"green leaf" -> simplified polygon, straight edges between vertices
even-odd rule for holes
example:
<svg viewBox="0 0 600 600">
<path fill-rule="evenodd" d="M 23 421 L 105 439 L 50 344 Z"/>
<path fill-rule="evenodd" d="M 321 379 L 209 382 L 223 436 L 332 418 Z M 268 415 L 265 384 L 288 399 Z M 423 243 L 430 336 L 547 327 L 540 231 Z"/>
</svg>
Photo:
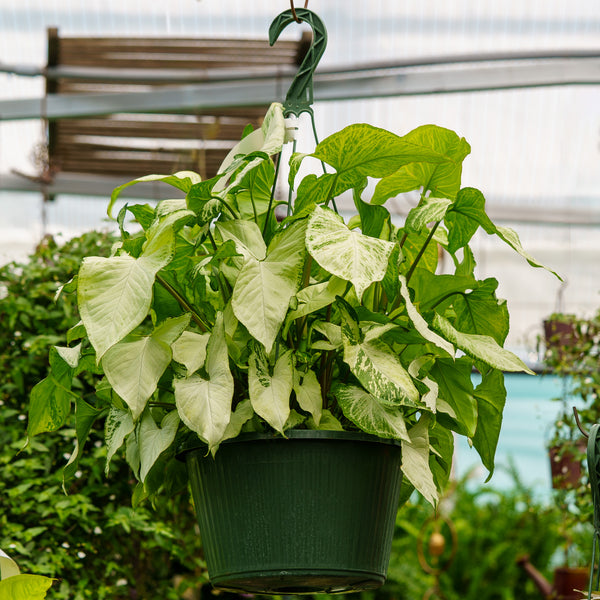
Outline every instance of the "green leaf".
<svg viewBox="0 0 600 600">
<path fill-rule="evenodd" d="M 149 398 L 153 395 L 157 388 L 158 382 L 171 361 L 172 354 L 170 345 L 181 335 L 183 329 L 189 322 L 190 314 L 185 314 L 166 321 L 155 329 L 151 335 L 135 339 L 130 339 L 117 343 L 108 350 L 102 359 L 102 365 L 104 372 L 112 387 L 130 408 L 135 422 L 141 415 Z"/>
<path fill-rule="evenodd" d="M 479 226 L 482 226 L 485 231 L 489 234 L 494 233 L 496 228 L 487 215 L 485 211 L 485 199 L 482 193 L 478 190 L 474 188 L 463 188 L 458 193 L 455 201 L 446 214 L 445 221 L 448 231 L 448 251 L 453 254 L 459 249 L 467 245 Z"/>
<path fill-rule="evenodd" d="M 46 592 L 52 586 L 53 579 L 43 576 L 27 574 L 16 575 L 0 581 L 0 598 L 8 600 L 43 600 L 46 596 Z"/>
<path fill-rule="evenodd" d="M 415 292 L 415 299 L 422 311 L 429 310 L 436 307 L 443 302 L 460 294 L 468 290 L 474 289 L 478 286 L 478 282 L 472 277 L 466 277 L 455 275 L 445 274 L 437 275 L 429 270 L 417 267 L 414 272 L 410 282 L 410 286 Z"/>
<path fill-rule="evenodd" d="M 354 201 L 360 220 L 360 226 L 361 232 L 365 235 L 385 239 L 382 234 L 384 231 L 389 233 L 391 228 L 391 216 L 388 210 L 384 207 L 366 203 L 356 194 L 354 194 Z"/>
<path fill-rule="evenodd" d="M 417 158 L 383 179 L 377 185 L 371 203 L 376 204 L 382 204 L 388 199 L 403 193 L 421 188 L 425 191 L 430 190 L 433 196 L 439 197 L 454 198 L 460 187 L 463 160 L 470 153 L 470 147 L 468 143 L 454 132 L 434 125 L 424 125 L 413 130 L 401 139 L 435 153 L 444 160 L 433 161 Z"/>
<path fill-rule="evenodd" d="M 108 477 L 110 462 L 115 453 L 122 445 L 126 437 L 133 432 L 135 426 L 130 410 L 122 410 L 112 406 L 105 421 L 105 439 L 107 447 L 107 452 L 105 468 L 105 473 Z"/>
<path fill-rule="evenodd" d="M 439 498 L 439 494 L 434 482 L 433 475 L 429 463 L 429 427 L 430 419 L 428 415 L 423 414 L 417 424 L 408 431 L 409 441 L 402 440 L 402 470 L 404 474 L 417 491 L 421 493 L 426 500 L 435 506 Z"/>
<path fill-rule="evenodd" d="M 156 273 L 170 261 L 172 254 L 169 245 L 159 249 L 153 254 L 136 259 L 126 254 L 109 258 L 97 257 L 85 257 L 79 273 L 77 293 L 79 310 L 89 338 L 96 352 L 98 362 L 107 350 L 126 336 L 142 322 L 148 313 L 152 299 L 152 290 Z"/>
<path fill-rule="evenodd" d="M 336 169 L 338 176 L 345 175 L 348 182 L 353 182 L 352 187 L 364 177 L 384 177 L 393 173 L 406 164 L 416 161 L 427 161 L 438 163 L 447 161 L 446 157 L 430 147 L 425 146 L 417 139 L 411 140 L 408 136 L 400 137 L 388 131 L 365 124 L 353 124 L 328 137 L 319 144 L 312 156 L 327 163 Z"/>
<path fill-rule="evenodd" d="M 401 249 L 404 259 L 401 264 L 402 271 L 406 273 L 410 267 L 415 261 L 424 246 L 427 242 L 429 230 L 424 228 L 420 233 L 412 232 L 407 232 L 401 229 L 398 233 L 399 239 L 403 238 L 403 242 Z M 438 264 L 438 251 L 437 244 L 429 242 L 420 258 L 418 264 L 420 268 L 435 272 Z"/>
<path fill-rule="evenodd" d="M 290 351 L 285 352 L 276 362 L 271 376 L 268 362 L 263 352 L 258 348 L 249 357 L 248 382 L 250 398 L 254 411 L 277 431 L 283 434 L 286 422 L 290 415 L 290 396 L 292 391 L 294 374 L 292 355 Z"/>
<path fill-rule="evenodd" d="M 503 346 L 509 331 L 509 315 L 506 301 L 497 299 L 495 293 L 498 283 L 496 279 L 490 278 L 479 284 L 477 288 L 468 293 L 458 295 L 453 299 L 453 304 L 456 314 L 456 326 L 460 331 L 477 334 L 491 336 L 499 345 Z"/>
<path fill-rule="evenodd" d="M 562 278 L 554 271 L 540 263 L 523 249 L 518 234 L 510 228 L 506 227 L 496 227 L 496 234 L 506 243 L 510 246 L 523 257 L 524 257 L 531 266 L 544 269 L 550 272 L 562 281 Z"/>
<path fill-rule="evenodd" d="M 77 469 L 79 460 L 90 431 L 96 419 L 104 413 L 104 411 L 97 409 L 78 397 L 75 402 L 76 434 L 75 446 L 68 461 L 63 470 L 63 488 L 65 488 L 65 482 L 74 476 Z"/>
<path fill-rule="evenodd" d="M 196 371 L 203 366 L 206 358 L 207 347 L 210 337 L 209 333 L 200 334 L 188 331 L 184 331 L 178 339 L 173 342 L 172 347 L 173 359 L 186 367 L 188 376 L 192 375 Z"/>
<path fill-rule="evenodd" d="M 222 313 L 218 313 L 215 324 L 208 343 L 205 369 L 208 375 L 207 379 L 197 375 L 182 379 L 176 378 L 173 382 L 177 409 L 184 424 L 199 435 L 201 439 L 207 443 L 211 452 L 215 452 L 223 437 L 231 417 L 231 407 L 234 389 L 234 382 L 230 370 Z"/>
<path fill-rule="evenodd" d="M 473 440 L 473 444 L 480 456 L 483 464 L 489 470 L 488 482 L 494 471 L 494 459 L 502 423 L 502 416 L 506 398 L 506 392 L 503 373 L 495 369 L 491 371 L 483 375 L 481 383 L 475 388 L 474 395 L 478 404 L 478 417 L 477 426 Z"/>
<path fill-rule="evenodd" d="M 145 412 L 140 424 L 139 434 L 140 468 L 140 481 L 144 482 L 148 473 L 160 455 L 173 443 L 179 424 L 179 416 L 177 410 L 173 410 L 165 415 L 162 420 L 160 428 L 157 425 L 153 418 L 148 411 Z"/>
<path fill-rule="evenodd" d="M 321 387 L 314 371 L 310 370 L 305 373 L 295 370 L 294 373 L 294 384 L 293 386 L 299 406 L 311 415 L 316 426 L 318 427 L 321 419 L 323 398 L 322 397 Z"/>
<path fill-rule="evenodd" d="M 410 441 L 404 419 L 399 409 L 382 403 L 378 398 L 359 387 L 342 384 L 338 384 L 333 387 L 332 391 L 340 407 L 347 418 L 365 432 L 384 438 L 400 439 Z"/>
<path fill-rule="evenodd" d="M 305 258 L 304 241 L 306 222 L 297 221 L 276 235 L 269 246 L 266 258 L 261 261 L 251 257 L 247 258 L 236 279 L 231 302 L 234 313 L 237 319 L 244 324 L 252 336 L 263 344 L 269 353 L 286 316 L 290 301 L 299 288 Z"/>
<path fill-rule="evenodd" d="M 394 247 L 394 243 L 364 235 L 357 231 L 352 231 L 346 226 L 341 217 L 332 211 L 317 206 L 310 218 L 306 234 L 306 246 L 309 252 L 320 266 L 332 274 L 353 284 L 360 300 L 367 287 L 376 281 L 381 281 L 385 275 L 390 255 Z"/>
<path fill-rule="evenodd" d="M 473 387 L 471 379 L 472 361 L 464 357 L 453 361 L 449 359 L 438 359 L 430 370 L 429 375 L 438 385 L 439 398 L 444 401 L 451 407 L 456 423 L 449 426 L 460 434 L 472 437 L 476 431 L 477 421 L 477 403 L 473 394 Z"/>
<path fill-rule="evenodd" d="M 344 429 L 342 425 L 336 417 L 328 410 L 324 409 L 321 414 L 321 418 L 318 426 L 310 416 L 306 421 L 308 429 L 324 430 L 339 431 L 343 431 Z"/>
<path fill-rule="evenodd" d="M 158 175 L 154 174 L 140 177 L 119 186 L 113 190 L 107 212 L 112 219 L 112 209 L 116 201 L 123 190 L 133 185 L 138 183 L 159 181 L 167 184 L 187 193 L 194 184 L 200 182 L 200 175 L 190 171 L 183 171 L 170 175 Z"/>
<path fill-rule="evenodd" d="M 63 354 L 69 359 L 74 358 L 63 348 L 51 347 L 49 359 L 51 366 L 51 372 L 47 377 L 35 385 L 30 394 L 28 427 L 27 432 L 29 439 L 40 433 L 57 430 L 65 423 L 70 412 L 71 402 L 77 397 L 71 391 L 73 370 L 63 358 Z"/>
<path fill-rule="evenodd" d="M 534 373 L 518 357 L 511 352 L 501 347 L 492 337 L 485 335 L 462 333 L 457 330 L 444 318 L 436 313 L 433 326 L 447 339 L 470 356 L 494 368 L 504 371 Z"/>
</svg>

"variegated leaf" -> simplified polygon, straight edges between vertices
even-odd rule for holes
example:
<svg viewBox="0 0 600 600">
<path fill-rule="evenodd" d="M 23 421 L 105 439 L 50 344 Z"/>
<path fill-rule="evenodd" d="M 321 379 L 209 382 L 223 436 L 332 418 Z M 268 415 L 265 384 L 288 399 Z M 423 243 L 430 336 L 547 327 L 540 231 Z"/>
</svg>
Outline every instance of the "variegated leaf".
<svg viewBox="0 0 600 600">
<path fill-rule="evenodd" d="M 199 435 L 208 445 L 213 454 L 222 440 L 231 417 L 231 406 L 234 389 L 234 384 L 229 365 L 229 359 L 225 337 L 222 313 L 218 313 L 215 324 L 208 343 L 205 367 L 208 376 L 208 380 L 195 374 L 187 378 L 175 379 L 173 384 L 177 409 L 184 424 Z"/>
<path fill-rule="evenodd" d="M 290 396 L 292 391 L 294 372 L 291 352 L 286 352 L 277 360 L 271 376 L 269 369 L 269 365 L 263 352 L 256 351 L 251 354 L 249 361 L 248 380 L 250 399 L 255 412 L 277 431 L 283 434 L 286 422 L 290 415 Z"/>
<path fill-rule="evenodd" d="M 366 288 L 374 282 L 382 280 L 386 272 L 390 255 L 394 247 L 394 243 L 364 235 L 358 231 L 350 230 L 344 223 L 342 218 L 333 211 L 316 206 L 310 218 L 306 235 L 306 247 L 315 260 L 326 270 L 332 274 L 353 284 L 360 299 Z"/>
<path fill-rule="evenodd" d="M 398 408 L 382 404 L 379 399 L 359 387 L 342 384 L 338 384 L 332 389 L 336 399 L 345 416 L 362 430 L 368 433 L 384 438 L 389 438 L 410 441 L 403 415 Z"/>
</svg>

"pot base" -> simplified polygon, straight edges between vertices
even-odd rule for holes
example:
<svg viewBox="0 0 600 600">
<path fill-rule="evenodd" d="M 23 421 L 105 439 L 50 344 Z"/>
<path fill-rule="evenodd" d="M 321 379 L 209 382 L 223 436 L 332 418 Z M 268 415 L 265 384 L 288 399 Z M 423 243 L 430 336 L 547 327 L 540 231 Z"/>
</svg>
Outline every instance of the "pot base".
<svg viewBox="0 0 600 600">
<path fill-rule="evenodd" d="M 296 595 L 325 593 L 330 594 L 345 593 L 378 588 L 384 583 L 385 577 L 378 577 L 366 573 L 362 574 L 341 572 L 337 574 L 329 572 L 320 574 L 312 570 L 308 572 L 298 572 L 282 571 L 278 573 L 272 572 L 259 572 L 214 578 L 210 581 L 215 588 L 226 591 L 280 595 Z"/>
</svg>

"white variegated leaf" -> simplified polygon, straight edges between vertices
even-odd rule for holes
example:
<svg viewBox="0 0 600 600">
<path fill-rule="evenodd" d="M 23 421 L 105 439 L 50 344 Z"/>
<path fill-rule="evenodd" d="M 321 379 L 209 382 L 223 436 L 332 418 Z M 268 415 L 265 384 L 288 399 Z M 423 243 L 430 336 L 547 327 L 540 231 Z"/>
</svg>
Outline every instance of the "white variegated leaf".
<svg viewBox="0 0 600 600">
<path fill-rule="evenodd" d="M 107 378 L 114 390 L 125 402 L 131 411 L 134 422 L 140 417 L 148 400 L 156 390 L 158 382 L 172 359 L 170 346 L 166 343 L 151 336 L 120 342 L 111 347 L 102 358 L 102 367 Z"/>
<path fill-rule="evenodd" d="M 404 419 L 399 409 L 382 404 L 378 398 L 356 386 L 340 384 L 333 389 L 335 397 L 345 416 L 362 430 L 368 433 L 384 438 L 389 438 L 410 441 Z"/>
<path fill-rule="evenodd" d="M 165 415 L 159 428 L 148 411 L 145 412 L 140 424 L 139 436 L 140 466 L 140 481 L 144 482 L 148 473 L 160 455 L 173 443 L 178 427 L 180 419 L 176 409 Z"/>
<path fill-rule="evenodd" d="M 105 439 L 107 447 L 107 452 L 105 468 L 105 474 L 108 475 L 110 462 L 115 453 L 122 445 L 126 437 L 133 432 L 135 425 L 130 411 L 126 410 L 122 410 L 112 406 L 105 422 Z"/>
<path fill-rule="evenodd" d="M 501 371 L 517 372 L 522 371 L 531 374 L 535 374 L 518 357 L 511 352 L 501 347 L 492 337 L 478 334 L 469 334 L 460 332 L 453 327 L 449 321 L 437 314 L 436 314 L 433 325 L 440 333 L 468 355 L 485 363 Z"/>
<path fill-rule="evenodd" d="M 306 246 L 309 252 L 319 265 L 332 274 L 353 284 L 360 300 L 365 290 L 374 282 L 382 280 L 386 272 L 390 255 L 394 247 L 394 243 L 365 235 L 346 226 L 342 218 L 333 211 L 316 206 L 310 218 L 306 234 Z"/>
<path fill-rule="evenodd" d="M 453 359 L 455 355 L 455 350 L 452 344 L 430 329 L 428 324 L 412 303 L 407 285 L 405 275 L 399 275 L 400 287 L 400 293 L 405 302 L 408 315 L 416 329 L 425 339 L 434 344 L 449 354 Z"/>
<path fill-rule="evenodd" d="M 126 336 L 142 322 L 147 315 L 152 301 L 152 290 L 156 273 L 170 261 L 172 256 L 174 239 L 172 235 L 165 238 L 165 245 L 152 254 L 135 259 L 127 254 L 107 258 L 101 257 L 88 257 L 84 259 L 78 276 L 77 295 L 80 314 L 88 336 L 95 350 L 98 362 L 107 350 Z"/>
<path fill-rule="evenodd" d="M 344 360 L 361 383 L 369 392 L 379 399 L 392 404 L 407 404 L 415 405 L 419 400 L 419 393 L 410 375 L 397 357 L 385 343 L 378 339 L 373 339 L 356 344 L 352 344 L 348 338 L 344 335 Z"/>
<path fill-rule="evenodd" d="M 310 370 L 303 374 L 295 369 L 294 384 L 294 389 L 299 406 L 305 411 L 310 413 L 316 426 L 318 427 L 321 419 L 322 407 L 323 400 L 322 396 L 321 387 L 314 371 Z"/>
<path fill-rule="evenodd" d="M 173 383 L 177 409 L 184 424 L 199 435 L 208 445 L 213 454 L 222 440 L 231 417 L 231 406 L 234 389 L 234 384 L 229 365 L 229 359 L 225 337 L 222 313 L 218 313 L 215 324 L 208 343 L 205 369 L 208 375 L 208 380 L 195 374 L 187 378 L 175 379 Z"/>
<path fill-rule="evenodd" d="M 248 380 L 250 399 L 254 411 L 277 431 L 283 434 L 286 423 L 290 415 L 290 397 L 293 386 L 294 372 L 291 352 L 288 351 L 278 358 L 271 376 L 268 363 L 263 353 L 253 352 L 249 360 Z"/>
<path fill-rule="evenodd" d="M 201 334 L 194 332 L 184 331 L 181 335 L 172 345 L 173 359 L 186 367 L 188 376 L 192 374 L 204 365 L 208 342 L 210 338 L 210 333 Z"/>
<path fill-rule="evenodd" d="M 428 429 L 430 420 L 427 415 L 423 415 L 417 424 L 412 427 L 408 432 L 409 440 L 402 440 L 402 470 L 404 474 L 410 482 L 425 499 L 435 506 L 439 498 L 439 494 L 434 481 L 432 472 L 429 463 L 430 450 L 429 445 L 429 433 Z"/>
<path fill-rule="evenodd" d="M 246 260 L 239 273 L 234 287 L 231 304 L 236 318 L 245 325 L 252 336 L 263 344 L 269 353 L 282 325 L 292 298 L 298 290 L 305 258 L 304 249 L 305 221 L 297 221 L 274 238 L 270 245 L 265 260 L 260 261 L 250 257 Z"/>
</svg>

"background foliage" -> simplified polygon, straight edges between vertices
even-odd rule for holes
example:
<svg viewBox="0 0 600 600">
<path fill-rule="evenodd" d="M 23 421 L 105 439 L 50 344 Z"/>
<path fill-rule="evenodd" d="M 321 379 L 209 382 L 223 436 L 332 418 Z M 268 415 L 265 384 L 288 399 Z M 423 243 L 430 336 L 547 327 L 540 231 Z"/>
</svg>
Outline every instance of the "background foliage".
<svg viewBox="0 0 600 600">
<path fill-rule="evenodd" d="M 115 461 L 109 477 L 104 476 L 105 448 L 93 447 L 99 438 L 94 431 L 88 443 L 94 449 L 81 459 L 76 475 L 69 483 L 68 496 L 62 492 L 62 468 L 73 449 L 75 432 L 70 428 L 32 440 L 30 446 L 20 453 L 26 438 L 26 411 L 30 390 L 46 373 L 50 345 L 66 343 L 61 334 L 78 321 L 75 297 L 65 294 L 54 302 L 57 288 L 74 275 L 83 256 L 92 253 L 107 255 L 113 240 L 109 235 L 92 232 L 70 241 L 59 249 L 53 238 L 45 238 L 27 263 L 5 265 L 0 271 L 0 389 L 0 546 L 16 560 L 24 572 L 58 577 L 48 597 L 60 599 L 182 598 L 174 589 L 173 575 L 184 574 L 183 586 L 204 581 L 204 565 L 192 510 L 186 493 L 162 503 L 154 512 L 149 506 L 132 509 L 130 473 L 124 462 Z M 82 380 L 80 394 L 87 394 L 86 382 Z"/>
</svg>

